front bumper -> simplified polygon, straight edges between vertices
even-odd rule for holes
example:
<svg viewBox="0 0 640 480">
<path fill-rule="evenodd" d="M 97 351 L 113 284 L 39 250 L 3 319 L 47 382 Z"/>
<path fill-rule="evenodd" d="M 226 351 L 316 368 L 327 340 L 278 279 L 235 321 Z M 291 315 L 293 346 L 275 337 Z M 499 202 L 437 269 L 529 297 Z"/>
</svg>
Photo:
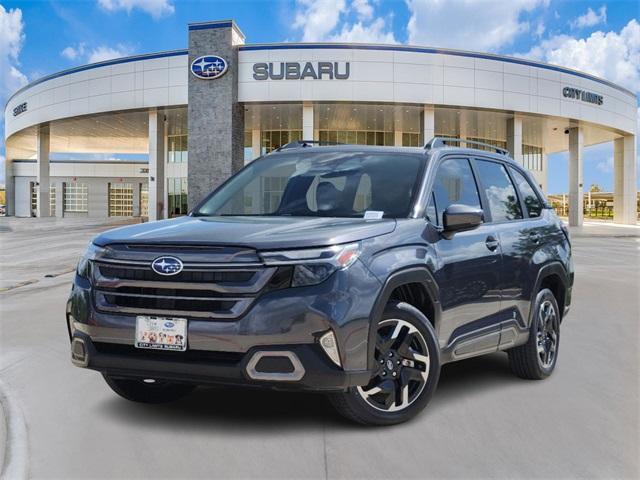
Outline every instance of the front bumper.
<svg viewBox="0 0 640 480">
<path fill-rule="evenodd" d="M 184 383 L 240 385 L 292 390 L 341 391 L 353 385 L 367 384 L 371 376 L 368 371 L 346 372 L 331 363 L 317 345 L 287 345 L 265 348 L 256 347 L 243 354 L 226 354 L 222 352 L 191 351 L 183 352 L 167 352 L 137 349 L 133 346 L 93 342 L 89 336 L 77 331 L 72 338 L 82 340 L 86 356 L 83 362 L 73 362 L 79 365 L 115 377 L 139 378 L 143 379 L 150 378 Z M 271 351 L 292 352 L 304 367 L 304 375 L 297 381 L 280 380 L 262 380 L 251 378 L 248 367 L 251 360 L 257 353 Z"/>
<path fill-rule="evenodd" d="M 87 360 L 76 364 L 114 376 L 153 378 L 194 383 L 216 383 L 249 385 L 291 389 L 330 390 L 343 390 L 351 386 L 368 384 L 370 376 L 367 367 L 367 351 L 370 315 L 381 284 L 359 261 L 346 270 L 337 272 L 321 284 L 311 287 L 286 288 L 259 295 L 245 314 L 236 320 L 188 318 L 188 350 L 184 352 L 161 352 L 134 348 L 136 315 L 97 311 L 89 281 L 76 275 L 67 307 L 67 319 L 70 337 L 81 339 L 86 347 Z M 295 380 L 263 379 L 251 378 L 247 371 L 256 352 L 291 352 L 302 364 L 305 374 Z M 332 362 L 319 344 L 319 338 L 329 330 L 334 332 L 341 362 L 340 368 Z M 162 316 L 175 316 L 168 311 L 156 313 Z"/>
</svg>

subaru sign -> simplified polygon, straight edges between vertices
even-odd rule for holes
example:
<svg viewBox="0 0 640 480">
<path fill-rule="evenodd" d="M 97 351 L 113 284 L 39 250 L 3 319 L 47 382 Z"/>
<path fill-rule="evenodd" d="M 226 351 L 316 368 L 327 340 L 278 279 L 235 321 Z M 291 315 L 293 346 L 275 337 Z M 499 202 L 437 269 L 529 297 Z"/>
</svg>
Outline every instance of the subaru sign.
<svg viewBox="0 0 640 480">
<path fill-rule="evenodd" d="M 191 64 L 190 71 L 196 77 L 202 79 L 215 79 L 220 77 L 225 74 L 228 68 L 228 63 L 221 57 L 213 55 L 207 55 L 196 58 Z"/>
<path fill-rule="evenodd" d="M 171 275 L 175 275 L 181 272 L 183 268 L 183 264 L 182 261 L 175 257 L 167 256 L 157 257 L 152 263 L 151 266 L 152 270 L 158 274 L 167 276 Z"/>
</svg>

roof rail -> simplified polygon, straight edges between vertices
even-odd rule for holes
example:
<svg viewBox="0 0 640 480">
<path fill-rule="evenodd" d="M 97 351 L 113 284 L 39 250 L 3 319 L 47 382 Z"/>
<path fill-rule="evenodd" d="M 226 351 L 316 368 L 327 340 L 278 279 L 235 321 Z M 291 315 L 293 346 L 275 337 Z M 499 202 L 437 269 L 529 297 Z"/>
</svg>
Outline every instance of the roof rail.
<svg viewBox="0 0 640 480">
<path fill-rule="evenodd" d="M 424 147 L 425 150 L 429 150 L 431 149 L 445 147 L 447 142 L 450 143 L 466 143 L 464 144 L 486 147 L 498 153 L 506 156 L 510 156 L 510 152 L 507 150 L 487 143 L 464 139 L 448 137 L 438 137 L 436 136 L 429 141 Z"/>
<path fill-rule="evenodd" d="M 311 147 L 315 145 L 319 146 L 328 145 L 342 145 L 342 143 L 322 141 L 308 140 L 296 140 L 287 143 L 274 150 L 274 151 L 278 152 L 283 150 L 295 148 L 302 148 Z"/>
</svg>

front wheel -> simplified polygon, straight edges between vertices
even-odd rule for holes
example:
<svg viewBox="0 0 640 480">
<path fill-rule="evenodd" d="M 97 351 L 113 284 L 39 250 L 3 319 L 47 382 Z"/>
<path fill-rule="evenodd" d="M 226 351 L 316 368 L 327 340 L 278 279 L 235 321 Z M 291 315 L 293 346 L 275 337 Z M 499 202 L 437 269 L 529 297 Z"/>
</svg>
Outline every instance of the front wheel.
<svg viewBox="0 0 640 480">
<path fill-rule="evenodd" d="M 407 421 L 426 407 L 437 385 L 440 370 L 439 351 L 435 333 L 429 321 L 418 309 L 407 303 L 399 302 L 388 304 L 377 326 L 374 356 L 375 371 L 369 383 L 365 386 L 351 387 L 348 391 L 329 395 L 331 402 L 340 414 L 359 423 L 371 425 L 391 425 Z"/>
<path fill-rule="evenodd" d="M 108 385 L 115 393 L 128 400 L 138 402 L 155 404 L 171 402 L 179 399 L 189 394 L 195 387 L 194 385 L 182 384 L 157 380 L 146 380 L 129 378 L 113 377 L 103 373 L 103 377 Z"/>
</svg>

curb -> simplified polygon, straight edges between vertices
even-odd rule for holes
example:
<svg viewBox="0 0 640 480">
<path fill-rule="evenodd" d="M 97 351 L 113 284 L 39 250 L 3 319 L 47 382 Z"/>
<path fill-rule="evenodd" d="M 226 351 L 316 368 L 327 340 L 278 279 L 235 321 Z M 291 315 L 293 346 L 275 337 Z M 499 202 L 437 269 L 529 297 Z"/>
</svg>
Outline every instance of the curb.
<svg viewBox="0 0 640 480">
<path fill-rule="evenodd" d="M 5 431 L 4 438 L 0 439 L 5 441 L 4 448 L 4 458 L 0 458 L 0 480 L 20 480 L 28 478 L 28 450 L 27 429 L 22 410 L 9 393 L 4 383 L 0 382 L 0 414 L 3 414 L 0 420 L 4 423 Z"/>
</svg>

